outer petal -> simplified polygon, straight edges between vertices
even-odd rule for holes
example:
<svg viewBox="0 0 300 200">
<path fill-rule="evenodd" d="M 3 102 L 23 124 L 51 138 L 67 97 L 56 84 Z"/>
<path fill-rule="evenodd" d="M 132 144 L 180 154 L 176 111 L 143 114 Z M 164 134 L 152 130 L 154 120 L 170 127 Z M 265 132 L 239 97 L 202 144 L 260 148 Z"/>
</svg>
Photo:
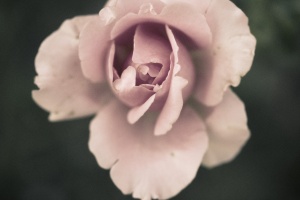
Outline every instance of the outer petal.
<svg viewBox="0 0 300 200">
<path fill-rule="evenodd" d="M 50 112 L 50 120 L 58 120 L 74 118 L 92 114 L 98 111 L 101 106 L 105 103 L 109 96 L 109 95 L 106 85 L 93 84 L 84 78 L 81 71 L 79 58 L 78 57 L 78 38 L 80 30 L 83 28 L 84 24 L 90 20 L 95 18 L 95 16 L 87 16 L 85 17 L 78 17 L 64 22 L 60 28 L 46 39 L 42 44 L 40 48 L 35 61 L 36 69 L 38 75 L 35 79 L 35 82 L 41 90 L 32 91 L 33 98 L 39 105 Z"/>
<path fill-rule="evenodd" d="M 196 43 L 198 47 L 205 47 L 211 44 L 211 33 L 206 21 L 204 15 L 197 10 L 197 8 L 185 3 L 177 4 L 166 5 L 160 13 L 156 15 L 150 12 L 139 14 L 130 13 L 126 15 L 120 19 L 116 23 L 111 33 L 111 39 L 116 38 L 130 28 L 138 24 L 143 23 L 150 22 L 164 24 L 168 25 L 184 33 L 189 37 Z"/>
<path fill-rule="evenodd" d="M 184 108 L 180 117 L 169 134 L 157 137 L 153 135 L 153 129 L 155 121 L 155 117 L 150 115 L 143 117 L 135 124 L 131 125 L 125 120 L 128 110 L 121 104 L 117 102 L 112 102 L 109 106 L 103 109 L 91 123 L 91 136 L 89 144 L 90 149 L 94 154 L 100 166 L 104 168 L 111 168 L 111 177 L 115 183 L 121 190 L 125 194 L 133 193 L 133 197 L 145 200 L 151 200 L 151 198 L 167 199 L 175 195 L 190 183 L 195 176 L 203 155 L 207 147 L 207 138 L 202 121 L 193 110 L 188 107 Z"/>
<path fill-rule="evenodd" d="M 247 118 L 244 106 L 240 99 L 229 89 L 225 94 L 222 102 L 215 107 L 212 108 L 204 107 L 201 109 L 205 116 L 205 124 L 206 122 L 209 138 L 209 146 L 208 150 L 205 155 L 203 160 L 203 164 L 207 167 L 212 167 L 231 161 L 238 154 L 245 143 L 248 139 L 250 135 L 247 125 Z"/>
<path fill-rule="evenodd" d="M 199 64 L 198 69 L 198 82 L 195 93 L 195 97 L 202 103 L 206 105 L 211 106 L 218 104 L 222 99 L 224 91 L 228 88 L 229 85 L 236 86 L 239 84 L 241 77 L 245 75 L 249 70 L 253 60 L 256 41 L 252 34 L 250 32 L 248 24 L 248 20 L 244 13 L 229 0 L 212 0 L 205 16 L 213 35 L 213 45 L 207 50 L 196 53 L 195 56 L 198 60 L 195 62 Z"/>
<path fill-rule="evenodd" d="M 155 7 L 156 10 L 160 12 L 164 5 L 160 0 L 140 0 L 136 1 L 120 0 L 109 0 L 106 5 L 107 6 L 116 8 L 118 12 L 118 16 L 122 17 L 123 16 L 129 13 L 137 13 L 140 11 L 140 7 L 144 4 L 144 8 L 149 7 L 147 8 L 154 7 Z M 144 9 L 145 12 L 147 9 Z M 149 6 L 145 6 L 146 5 L 147 5 Z"/>
<path fill-rule="evenodd" d="M 109 18 L 109 16 L 114 14 L 108 14 L 107 19 L 104 18 L 102 19 L 98 17 L 90 21 L 80 34 L 79 57 L 80 57 L 81 65 L 84 76 L 88 78 L 94 82 L 104 82 L 106 73 L 105 70 L 105 66 L 109 52 L 107 49 L 109 49 L 111 44 L 110 43 L 109 33 L 113 24 L 106 24 L 113 19 Z M 106 11 L 109 12 L 114 12 L 112 11 Z"/>
<path fill-rule="evenodd" d="M 211 0 L 162 0 L 160 1 L 168 5 L 172 4 L 181 3 L 188 3 L 197 8 L 198 11 L 199 9 L 199 12 L 204 13 L 205 13 L 208 7 L 211 2 Z"/>
</svg>

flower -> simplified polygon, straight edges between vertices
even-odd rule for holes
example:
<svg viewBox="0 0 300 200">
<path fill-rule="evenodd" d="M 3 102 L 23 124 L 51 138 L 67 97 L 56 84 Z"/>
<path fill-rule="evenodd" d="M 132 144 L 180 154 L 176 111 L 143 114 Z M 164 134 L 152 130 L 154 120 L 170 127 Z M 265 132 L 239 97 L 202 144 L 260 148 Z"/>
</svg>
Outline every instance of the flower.
<svg viewBox="0 0 300 200">
<path fill-rule="evenodd" d="M 145 200 L 156 199 L 166 199 L 176 195 L 193 180 L 200 165 L 212 167 L 231 161 L 238 153 L 249 137 L 249 133 L 244 105 L 228 86 L 238 86 L 240 80 L 249 70 L 252 63 L 256 41 L 249 29 L 247 16 L 229 0 L 110 0 L 98 15 L 82 16 L 65 21 L 58 30 L 49 36 L 42 44 L 37 54 L 35 63 L 37 74 L 35 82 L 40 89 L 33 91 L 33 98 L 41 107 L 50 112 L 49 120 L 54 121 L 70 119 L 96 114 L 90 125 L 90 134 L 89 147 L 101 168 L 110 169 L 111 178 L 119 189 L 125 194 L 133 193 L 133 197 Z"/>
</svg>

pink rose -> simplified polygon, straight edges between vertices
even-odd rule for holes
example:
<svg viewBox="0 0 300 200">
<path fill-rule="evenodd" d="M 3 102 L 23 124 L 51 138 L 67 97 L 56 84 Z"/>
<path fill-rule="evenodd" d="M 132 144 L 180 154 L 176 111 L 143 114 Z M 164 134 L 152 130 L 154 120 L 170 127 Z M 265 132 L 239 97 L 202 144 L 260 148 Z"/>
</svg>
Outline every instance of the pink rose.
<svg viewBox="0 0 300 200">
<path fill-rule="evenodd" d="M 228 162 L 236 156 L 249 137 L 249 133 L 244 105 L 228 86 L 237 86 L 241 78 L 249 71 L 253 58 L 256 41 L 249 29 L 247 17 L 230 0 L 110 0 L 98 15 L 81 16 L 64 22 L 61 27 L 43 42 L 36 57 L 36 70 L 38 74 L 34 81 L 40 89 L 33 92 L 33 98 L 41 107 L 50 112 L 50 121 L 64 120 L 96 114 L 90 126 L 90 135 L 89 147 L 100 166 L 110 170 L 112 180 L 124 194 L 132 193 L 133 197 L 145 200 L 156 199 L 166 199 L 175 195 L 188 185 L 194 178 L 200 165 L 211 167 Z"/>
</svg>

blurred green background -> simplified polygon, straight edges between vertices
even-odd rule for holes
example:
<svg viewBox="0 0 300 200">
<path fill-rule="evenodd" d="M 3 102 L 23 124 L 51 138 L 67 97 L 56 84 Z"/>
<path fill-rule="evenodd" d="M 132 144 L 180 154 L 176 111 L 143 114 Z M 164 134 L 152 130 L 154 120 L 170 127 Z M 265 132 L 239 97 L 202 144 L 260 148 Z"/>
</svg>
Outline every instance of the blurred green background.
<svg viewBox="0 0 300 200">
<path fill-rule="evenodd" d="M 131 200 L 131 196 L 123 196 L 119 190 L 115 187 L 109 177 L 109 172 L 98 167 L 93 156 L 88 150 L 87 143 L 89 135 L 88 126 L 91 118 L 65 122 L 51 123 L 47 122 L 47 113 L 40 109 L 31 99 L 31 90 L 36 88 L 33 83 L 34 72 L 34 58 L 40 44 L 45 37 L 59 27 L 63 20 L 78 15 L 96 13 L 101 9 L 105 1 L 97 0 L 53 0 L 49 1 L 31 0 L 0 0 L 0 85 L 1 89 L 0 134 L 0 200 Z M 300 0 L 235 0 L 234 2 L 248 15 L 252 32 L 256 36 L 258 41 L 255 60 L 252 69 L 242 81 L 241 85 L 235 90 L 246 105 L 252 137 L 236 160 L 230 163 L 212 170 L 200 168 L 196 180 L 172 200 L 300 200 L 300 194 L 300 41 Z"/>
</svg>

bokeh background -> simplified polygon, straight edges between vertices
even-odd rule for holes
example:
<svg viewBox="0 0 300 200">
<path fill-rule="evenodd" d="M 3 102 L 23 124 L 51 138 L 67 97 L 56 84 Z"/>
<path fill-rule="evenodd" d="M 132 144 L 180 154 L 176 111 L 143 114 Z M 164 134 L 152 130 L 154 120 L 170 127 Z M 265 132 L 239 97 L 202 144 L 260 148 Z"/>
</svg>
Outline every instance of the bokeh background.
<svg viewBox="0 0 300 200">
<path fill-rule="evenodd" d="M 1 104 L 0 117 L 0 200 L 131 200 L 131 196 L 123 196 L 119 190 L 115 187 L 109 177 L 109 172 L 98 167 L 94 158 L 88 150 L 87 143 L 89 135 L 88 126 L 91 118 L 55 123 L 47 122 L 47 113 L 40 109 L 31 99 L 31 90 L 37 87 L 33 85 L 34 69 L 34 58 L 40 44 L 45 37 L 59 27 L 63 20 L 77 15 L 97 13 L 104 4 L 104 0 L 53 0 L 49 1 L 33 0 L 0 0 L 0 100 Z M 252 69 L 242 81 L 241 85 L 235 90 L 246 105 L 252 137 L 238 157 L 231 163 L 209 170 L 201 167 L 195 180 L 177 196 L 173 200 L 300 200 L 300 44 L 300 0 L 235 0 L 233 1 L 249 16 L 251 29 L 258 41 L 255 59 Z"/>
</svg>

